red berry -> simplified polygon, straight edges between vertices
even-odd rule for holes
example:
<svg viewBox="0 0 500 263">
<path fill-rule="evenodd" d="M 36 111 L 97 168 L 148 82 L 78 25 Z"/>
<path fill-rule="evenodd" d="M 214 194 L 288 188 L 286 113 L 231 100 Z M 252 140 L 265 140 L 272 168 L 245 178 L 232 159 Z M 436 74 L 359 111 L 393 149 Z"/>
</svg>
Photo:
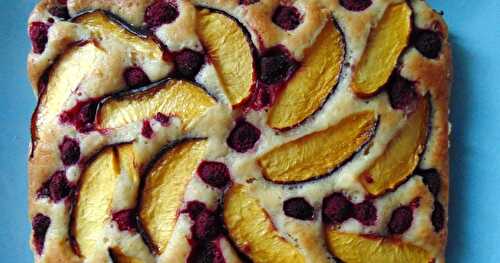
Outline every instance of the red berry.
<svg viewBox="0 0 500 263">
<path fill-rule="evenodd" d="M 372 0 L 340 0 L 340 5 L 347 9 L 347 10 L 354 11 L 362 11 L 366 9 L 372 4 Z"/>
<path fill-rule="evenodd" d="M 243 119 L 237 121 L 235 126 L 230 133 L 227 139 L 228 146 L 238 152 L 243 153 L 253 148 L 256 143 L 259 139 L 261 134 L 260 130 L 254 126 L 250 123 Z"/>
<path fill-rule="evenodd" d="M 49 187 L 50 194 L 50 198 L 55 202 L 57 202 L 68 196 L 71 193 L 72 189 L 67 179 L 64 171 L 58 171 L 51 177 Z"/>
<path fill-rule="evenodd" d="M 48 41 L 48 32 L 50 25 L 42 22 L 33 22 L 30 24 L 29 31 L 29 36 L 32 43 L 33 51 L 33 52 L 37 54 L 41 54 L 43 52 Z"/>
<path fill-rule="evenodd" d="M 431 216 L 431 220 L 434 227 L 435 232 L 439 232 L 444 228 L 445 218 L 445 211 L 443 206 L 439 201 L 435 201 L 434 204 L 434 209 Z"/>
<path fill-rule="evenodd" d="M 197 169 L 197 173 L 200 178 L 207 184 L 216 188 L 223 189 L 230 181 L 230 175 L 229 171 L 227 167 L 224 163 L 209 161 L 203 161 Z"/>
<path fill-rule="evenodd" d="M 298 67 L 298 62 L 292 58 L 290 53 L 283 46 L 278 46 L 271 49 L 264 53 L 260 60 L 259 67 L 260 65 L 260 79 L 266 84 L 276 84 L 284 81 L 288 79 Z"/>
<path fill-rule="evenodd" d="M 187 203 L 186 208 L 181 212 L 186 212 L 192 220 L 194 220 L 203 212 L 208 209 L 204 203 L 197 201 L 191 201 Z"/>
<path fill-rule="evenodd" d="M 124 70 L 123 76 L 128 87 L 133 88 L 146 85 L 150 83 L 151 82 L 149 78 L 146 74 L 142 69 L 142 68 L 135 66 L 131 67 L 129 67 Z"/>
<path fill-rule="evenodd" d="M 402 206 L 393 211 L 390 221 L 388 225 L 388 230 L 390 234 L 401 234 L 408 230 L 411 226 L 413 219 L 413 212 L 411 207 L 407 206 Z"/>
<path fill-rule="evenodd" d="M 136 227 L 136 217 L 135 219 L 136 214 L 134 210 L 132 209 L 125 209 L 127 210 L 123 210 L 113 213 L 112 216 L 112 220 L 116 222 L 120 231 L 135 231 Z"/>
<path fill-rule="evenodd" d="M 204 55 L 198 52 L 188 49 L 184 49 L 180 51 L 175 53 L 174 54 L 174 62 L 177 72 L 181 77 L 189 79 L 193 79 L 199 71 L 205 62 Z"/>
<path fill-rule="evenodd" d="M 62 143 L 59 146 L 60 151 L 61 155 L 61 159 L 64 165 L 68 166 L 74 164 L 79 160 L 80 156 L 80 148 L 78 143 L 75 139 L 65 136 Z"/>
<path fill-rule="evenodd" d="M 144 20 L 148 28 L 153 29 L 160 26 L 164 24 L 172 23 L 179 15 L 179 13 L 177 9 L 177 5 L 172 1 L 161 0 L 157 0 L 145 9 L 146 11 L 144 16 Z"/>
<path fill-rule="evenodd" d="M 218 236 L 221 231 L 220 230 L 221 223 L 217 216 L 211 212 L 206 210 L 200 214 L 196 217 L 195 222 L 193 227 L 193 231 L 194 237 L 198 240 L 213 240 Z"/>
<path fill-rule="evenodd" d="M 190 254 L 187 259 L 187 263 L 226 263 L 222 252 L 218 246 L 213 242 L 207 242 L 197 243 L 193 246 Z"/>
<path fill-rule="evenodd" d="M 44 244 L 46 233 L 51 223 L 51 219 L 47 216 L 40 213 L 38 213 L 32 220 L 33 237 L 33 241 L 35 248 L 36 252 L 40 255 L 41 255 L 44 247 Z"/>
<path fill-rule="evenodd" d="M 431 59 L 434 59 L 438 57 L 441 51 L 442 47 L 442 39 L 440 33 L 429 30 L 420 30 L 415 33 L 413 40 L 416 49 L 424 56 Z"/>
<path fill-rule="evenodd" d="M 299 11 L 295 7 L 291 6 L 283 6 L 281 5 L 277 7 L 277 8 L 274 12 L 273 16 L 272 17 L 272 21 L 277 25 L 283 29 L 288 31 L 294 29 L 298 27 L 302 21 L 302 19 Z"/>
<path fill-rule="evenodd" d="M 428 186 L 429 191 L 436 197 L 439 193 L 441 186 L 441 179 L 439 173 L 434 169 L 429 169 L 431 170 L 426 170 L 420 171 L 416 174 L 419 174 L 423 179 L 424 184 Z"/>
<path fill-rule="evenodd" d="M 341 193 L 334 193 L 323 200 L 323 220 L 327 223 L 335 224 L 339 224 L 343 222 L 352 217 L 354 213 L 353 208 L 353 204 Z"/>
<path fill-rule="evenodd" d="M 369 225 L 374 225 L 376 220 L 377 220 L 377 210 L 376 208 L 371 201 L 364 201 L 364 202 L 354 205 L 354 218 L 364 225 L 371 226 Z"/>
<path fill-rule="evenodd" d="M 241 5 L 249 5 L 259 2 L 259 0 L 240 0 L 239 3 Z"/>
<path fill-rule="evenodd" d="M 417 104 L 418 95 L 415 91 L 413 87 L 413 83 L 406 79 L 398 75 L 394 75 L 391 79 L 387 85 L 389 98 L 392 107 L 397 110 L 401 110 L 408 114 L 413 112 L 416 110 Z"/>
<path fill-rule="evenodd" d="M 154 133 L 154 132 L 151 126 L 149 121 L 144 119 L 143 124 L 141 131 L 142 136 L 143 136 L 148 139 L 151 139 Z"/>
<path fill-rule="evenodd" d="M 297 198 L 292 198 L 285 201 L 283 205 L 283 210 L 285 214 L 287 216 L 302 220 L 312 220 L 314 216 L 314 209 L 304 198 L 296 197 Z"/>
<path fill-rule="evenodd" d="M 69 12 L 66 6 L 53 6 L 55 7 L 51 7 L 48 11 L 50 14 L 61 19 L 66 20 L 70 18 Z"/>
<path fill-rule="evenodd" d="M 154 119 L 159 122 L 162 126 L 167 127 L 170 123 L 170 117 L 160 112 L 159 112 L 155 115 Z"/>
</svg>

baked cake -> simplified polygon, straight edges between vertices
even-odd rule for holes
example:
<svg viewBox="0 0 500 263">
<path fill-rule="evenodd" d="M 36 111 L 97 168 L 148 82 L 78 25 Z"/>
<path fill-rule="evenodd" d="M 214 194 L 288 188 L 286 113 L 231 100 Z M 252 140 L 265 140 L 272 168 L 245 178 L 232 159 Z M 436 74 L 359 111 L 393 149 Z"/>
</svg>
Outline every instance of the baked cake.
<svg viewBox="0 0 500 263">
<path fill-rule="evenodd" d="M 440 14 L 420 0 L 41 0 L 29 18 L 29 35 L 32 45 L 28 60 L 29 77 L 38 101 L 32 120 L 32 141 L 29 159 L 29 211 L 32 227 L 31 245 L 37 262 L 142 262 L 277 262 L 414 263 L 443 262 L 447 232 L 448 176 L 448 102 L 451 77 L 451 54 L 447 28 Z"/>
</svg>

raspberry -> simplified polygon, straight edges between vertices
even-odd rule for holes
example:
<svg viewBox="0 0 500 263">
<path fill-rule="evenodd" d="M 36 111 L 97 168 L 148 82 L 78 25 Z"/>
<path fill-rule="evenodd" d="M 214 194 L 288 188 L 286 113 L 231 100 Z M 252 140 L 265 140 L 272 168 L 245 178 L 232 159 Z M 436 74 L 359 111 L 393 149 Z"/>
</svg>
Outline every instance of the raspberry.
<svg viewBox="0 0 500 263">
<path fill-rule="evenodd" d="M 225 263 L 224 257 L 219 247 L 212 242 L 205 242 L 194 245 L 190 254 L 187 259 L 187 263 Z"/>
<path fill-rule="evenodd" d="M 253 148 L 256 143 L 259 139 L 261 134 L 260 130 L 248 122 L 243 119 L 239 119 L 236 123 L 235 127 L 233 129 L 230 133 L 227 139 L 228 146 L 238 152 L 243 153 Z"/>
<path fill-rule="evenodd" d="M 283 205 L 283 210 L 285 214 L 287 216 L 302 220 L 312 220 L 314 216 L 314 208 L 303 198 L 298 197 L 296 198 L 292 198 L 285 201 Z"/>
<path fill-rule="evenodd" d="M 431 220 L 434 227 L 435 232 L 439 232 L 443 229 L 445 220 L 445 211 L 443 206 L 440 202 L 436 201 L 434 203 L 434 209 L 431 216 Z"/>
<path fill-rule="evenodd" d="M 341 193 L 334 193 L 323 200 L 323 220 L 328 223 L 335 224 L 339 224 L 343 222 L 352 217 L 354 213 L 353 208 L 353 204 Z"/>
<path fill-rule="evenodd" d="M 419 30 L 415 35 L 413 39 L 414 44 L 416 49 L 424 56 L 431 59 L 434 59 L 438 57 L 440 53 L 442 48 L 442 44 L 441 35 L 437 32 L 429 30 Z"/>
<path fill-rule="evenodd" d="M 398 75 L 394 75 L 391 79 L 388 84 L 388 93 L 390 101 L 392 107 L 397 110 L 401 110 L 408 114 L 414 112 L 416 109 L 418 96 L 413 87 L 413 83 L 406 79 Z"/>
<path fill-rule="evenodd" d="M 43 250 L 46 233 L 51 223 L 51 219 L 49 217 L 39 213 L 32 220 L 33 237 L 33 241 L 36 251 L 40 256 Z"/>
<path fill-rule="evenodd" d="M 193 79 L 199 71 L 205 62 L 204 55 L 198 52 L 188 49 L 184 49 L 180 51 L 175 53 L 174 54 L 174 62 L 177 72 L 181 77 L 189 79 Z"/>
<path fill-rule="evenodd" d="M 170 1 L 161 0 L 157 0 L 147 7 L 144 17 L 144 20 L 148 28 L 153 29 L 158 27 L 164 24 L 172 23 L 179 15 L 176 4 Z"/>
<path fill-rule="evenodd" d="M 230 176 L 229 171 L 227 167 L 224 163 L 208 161 L 203 161 L 197 169 L 197 173 L 200 178 L 207 184 L 216 188 L 223 189 L 230 181 Z"/>
<path fill-rule="evenodd" d="M 372 4 L 372 0 L 340 0 L 340 5 L 344 7 L 346 9 L 351 11 L 355 11 L 357 12 L 362 11 L 366 9 Z"/>
<path fill-rule="evenodd" d="M 434 169 L 429 169 L 431 170 L 419 171 L 418 174 L 422 176 L 424 184 L 428 186 L 429 191 L 435 196 L 437 196 L 440 190 L 441 186 L 441 180 L 440 176 L 436 170 Z"/>
<path fill-rule="evenodd" d="M 272 17 L 272 21 L 277 25 L 283 29 L 288 31 L 294 29 L 298 27 L 302 21 L 300 13 L 295 7 L 291 6 L 279 6 L 274 12 L 273 16 Z"/>
<path fill-rule="evenodd" d="M 154 132 L 151 126 L 149 121 L 144 119 L 143 124 L 141 131 L 141 135 L 148 139 L 151 139 L 154 133 Z"/>
<path fill-rule="evenodd" d="M 125 69 L 123 76 L 128 87 L 133 88 L 146 85 L 152 82 L 150 80 L 149 78 L 146 74 L 141 68 L 136 66 L 132 66 Z"/>
<path fill-rule="evenodd" d="M 373 203 L 369 201 L 364 201 L 364 202 L 354 205 L 354 218 L 364 225 L 371 226 L 369 225 L 374 225 L 376 220 L 377 220 L 377 210 Z"/>
<path fill-rule="evenodd" d="M 251 5 L 256 3 L 260 1 L 258 0 L 240 0 L 239 3 L 241 5 Z"/>
<path fill-rule="evenodd" d="M 187 203 L 186 208 L 181 212 L 185 212 L 188 213 L 190 218 L 193 220 L 194 220 L 203 212 L 208 209 L 204 203 L 197 201 L 191 201 Z"/>
<path fill-rule="evenodd" d="M 293 59 L 290 54 L 285 48 L 279 46 L 272 48 L 268 51 L 261 57 L 259 65 L 260 65 L 260 79 L 266 84 L 276 84 L 284 81 L 289 78 L 298 67 L 298 62 Z"/>
<path fill-rule="evenodd" d="M 170 123 L 170 117 L 160 112 L 159 112 L 155 115 L 154 119 L 159 122 L 162 126 L 167 127 Z"/>
<path fill-rule="evenodd" d="M 200 214 L 196 217 L 192 233 L 193 231 L 194 237 L 198 240 L 212 240 L 218 236 L 221 231 L 220 228 L 221 223 L 216 215 L 209 211 L 205 210 Z"/>
<path fill-rule="evenodd" d="M 123 210 L 113 213 L 112 216 L 112 220 L 116 222 L 120 231 L 135 231 L 136 227 L 136 223 L 135 212 L 133 209 L 125 209 L 127 210 Z"/>
<path fill-rule="evenodd" d="M 66 20 L 70 18 L 69 12 L 66 6 L 53 6 L 55 7 L 51 7 L 48 11 L 50 14 L 63 20 Z"/>
<path fill-rule="evenodd" d="M 63 164 L 67 166 L 75 164 L 79 159 L 80 157 L 80 148 L 78 143 L 75 139 L 65 136 L 62 143 L 59 146 L 60 151 L 61 153 L 61 157 Z"/>
<path fill-rule="evenodd" d="M 408 230 L 411 226 L 413 219 L 413 212 L 410 206 L 402 206 L 393 211 L 390 221 L 388 225 L 388 229 L 390 234 L 401 234 Z"/>
<path fill-rule="evenodd" d="M 42 22 L 33 22 L 30 24 L 29 31 L 29 36 L 32 43 L 33 51 L 33 52 L 37 54 L 41 54 L 44 50 L 47 42 L 48 42 L 48 30 L 50 26 L 49 24 L 46 24 Z"/>
<path fill-rule="evenodd" d="M 49 187 L 50 198 L 55 202 L 57 202 L 71 194 L 72 188 L 69 183 L 67 179 L 64 171 L 59 171 L 53 174 L 50 180 Z"/>
</svg>

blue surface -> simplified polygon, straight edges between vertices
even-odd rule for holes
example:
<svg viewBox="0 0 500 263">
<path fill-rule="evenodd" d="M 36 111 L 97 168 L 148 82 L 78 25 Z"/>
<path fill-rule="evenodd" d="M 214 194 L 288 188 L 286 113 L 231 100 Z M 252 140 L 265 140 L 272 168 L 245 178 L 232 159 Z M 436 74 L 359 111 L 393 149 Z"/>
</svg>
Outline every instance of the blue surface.
<svg viewBox="0 0 500 263">
<path fill-rule="evenodd" d="M 435 9 L 445 11 L 445 16 L 450 28 L 454 51 L 455 79 L 451 101 L 453 129 L 451 151 L 451 195 L 449 243 L 447 254 L 449 262 L 465 263 L 500 262 L 500 101 L 500 2 L 496 0 L 429 0 Z M 0 11 L 0 82 L 2 86 L 0 92 L 0 219 L 0 262 L 31 262 L 33 258 L 28 246 L 30 224 L 27 214 L 27 176 L 26 165 L 29 137 L 29 126 L 30 116 L 35 104 L 35 100 L 26 77 L 25 57 L 29 50 L 25 21 L 36 1 L 32 0 L 2 0 Z"/>
</svg>

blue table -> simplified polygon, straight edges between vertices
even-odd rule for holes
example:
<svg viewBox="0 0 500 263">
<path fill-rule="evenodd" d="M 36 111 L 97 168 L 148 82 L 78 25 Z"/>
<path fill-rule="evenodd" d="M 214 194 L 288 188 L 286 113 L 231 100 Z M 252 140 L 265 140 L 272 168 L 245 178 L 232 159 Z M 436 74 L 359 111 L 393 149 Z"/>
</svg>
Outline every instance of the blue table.
<svg viewBox="0 0 500 263">
<path fill-rule="evenodd" d="M 451 150 L 451 173 L 452 173 L 449 244 L 447 254 L 449 262 L 466 263 L 500 262 L 500 101 L 500 0 L 429 0 L 437 10 L 444 10 L 446 19 L 449 23 L 454 50 L 455 82 L 452 92 L 452 116 L 453 128 Z M 0 153 L 0 262 L 32 262 L 32 255 L 28 247 L 30 224 L 27 214 L 27 176 L 26 165 L 30 116 L 35 104 L 35 100 L 26 77 L 25 62 L 29 47 L 25 22 L 36 0 L 3 0 L 0 15 L 0 61 Z"/>
</svg>

